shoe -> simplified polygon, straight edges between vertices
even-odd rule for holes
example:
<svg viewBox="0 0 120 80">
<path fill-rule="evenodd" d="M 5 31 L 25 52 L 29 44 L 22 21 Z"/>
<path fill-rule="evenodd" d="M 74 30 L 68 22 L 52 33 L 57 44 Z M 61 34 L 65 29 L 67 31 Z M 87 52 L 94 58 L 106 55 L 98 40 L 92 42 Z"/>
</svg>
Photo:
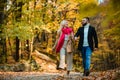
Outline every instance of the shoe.
<svg viewBox="0 0 120 80">
<path fill-rule="evenodd" d="M 67 71 L 67 75 L 71 74 L 70 73 L 70 71 Z"/>
<path fill-rule="evenodd" d="M 63 68 L 56 68 L 59 70 L 66 70 Z"/>
<path fill-rule="evenodd" d="M 84 72 L 83 76 L 89 76 L 90 72 L 89 70 L 84 70 Z"/>
<path fill-rule="evenodd" d="M 89 76 L 90 72 L 88 69 L 86 72 L 86 76 Z"/>
<path fill-rule="evenodd" d="M 86 76 L 86 71 L 84 70 L 83 76 Z"/>
</svg>

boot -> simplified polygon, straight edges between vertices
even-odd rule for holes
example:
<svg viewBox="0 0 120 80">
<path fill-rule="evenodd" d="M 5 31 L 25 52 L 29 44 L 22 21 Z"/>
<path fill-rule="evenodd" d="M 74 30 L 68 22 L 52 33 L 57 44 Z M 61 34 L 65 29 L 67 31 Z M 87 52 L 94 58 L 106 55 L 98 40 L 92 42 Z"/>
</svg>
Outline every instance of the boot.
<svg viewBox="0 0 120 80">
<path fill-rule="evenodd" d="M 83 76 L 86 76 L 86 70 L 84 70 Z"/>
<path fill-rule="evenodd" d="M 70 71 L 67 71 L 67 75 L 71 74 L 70 73 Z"/>
<path fill-rule="evenodd" d="M 84 70 L 84 72 L 83 76 L 89 76 L 90 72 L 89 70 Z"/>
<path fill-rule="evenodd" d="M 90 72 L 89 70 L 86 70 L 86 76 L 89 76 Z"/>
</svg>

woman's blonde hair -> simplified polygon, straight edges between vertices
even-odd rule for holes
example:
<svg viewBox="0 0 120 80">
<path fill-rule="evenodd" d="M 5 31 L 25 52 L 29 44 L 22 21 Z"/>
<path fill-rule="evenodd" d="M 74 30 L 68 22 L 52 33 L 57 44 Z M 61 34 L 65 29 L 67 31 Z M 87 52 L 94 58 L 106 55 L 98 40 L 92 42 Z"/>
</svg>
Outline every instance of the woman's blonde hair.
<svg viewBox="0 0 120 80">
<path fill-rule="evenodd" d="M 68 21 L 66 20 L 62 20 L 64 21 L 61 21 L 59 30 L 58 31 L 58 32 L 62 32 L 61 31 L 64 26 Z"/>
</svg>

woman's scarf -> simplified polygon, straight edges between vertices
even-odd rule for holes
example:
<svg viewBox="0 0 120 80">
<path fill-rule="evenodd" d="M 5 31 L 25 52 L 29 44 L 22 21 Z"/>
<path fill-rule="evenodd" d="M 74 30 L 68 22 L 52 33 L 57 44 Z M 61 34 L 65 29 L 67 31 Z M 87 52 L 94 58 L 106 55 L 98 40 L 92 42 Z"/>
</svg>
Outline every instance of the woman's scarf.
<svg viewBox="0 0 120 80">
<path fill-rule="evenodd" d="M 62 28 L 62 32 L 58 41 L 56 48 L 56 52 L 60 52 L 60 50 L 62 47 L 64 42 L 65 36 L 66 35 L 71 35 L 69 34 L 73 31 L 72 28 L 66 27 L 64 28 Z"/>
</svg>

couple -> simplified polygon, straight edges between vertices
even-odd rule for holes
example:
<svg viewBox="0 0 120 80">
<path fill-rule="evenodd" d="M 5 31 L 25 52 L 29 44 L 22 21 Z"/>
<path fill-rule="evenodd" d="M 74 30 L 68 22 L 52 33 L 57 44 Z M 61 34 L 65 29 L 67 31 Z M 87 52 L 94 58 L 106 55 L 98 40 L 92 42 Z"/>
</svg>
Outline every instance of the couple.
<svg viewBox="0 0 120 80">
<path fill-rule="evenodd" d="M 95 29 L 95 28 L 90 25 L 90 21 L 89 17 L 84 17 L 82 20 L 81 25 L 82 23 L 82 27 L 79 28 L 75 35 L 74 36 L 73 29 L 69 27 L 68 26 L 68 21 L 64 20 L 60 23 L 60 27 L 58 31 L 57 32 L 57 39 L 54 46 L 53 45 L 53 50 L 56 50 L 56 52 L 60 52 L 60 56 L 59 69 L 65 69 L 66 66 L 68 76 L 69 74 L 72 69 L 73 63 L 72 64 L 73 56 L 73 52 L 71 53 L 67 53 L 66 49 L 68 41 L 69 41 L 71 35 L 71 37 L 72 41 L 77 40 L 78 37 L 80 37 L 78 46 L 78 50 L 81 52 L 82 56 L 82 60 L 83 64 L 84 72 L 83 76 L 88 76 L 90 73 L 90 67 L 91 59 L 91 55 L 93 51 L 93 50 L 97 50 L 98 46 L 98 42 L 97 35 Z M 66 63 L 68 65 L 65 65 L 65 61 Z"/>
</svg>

